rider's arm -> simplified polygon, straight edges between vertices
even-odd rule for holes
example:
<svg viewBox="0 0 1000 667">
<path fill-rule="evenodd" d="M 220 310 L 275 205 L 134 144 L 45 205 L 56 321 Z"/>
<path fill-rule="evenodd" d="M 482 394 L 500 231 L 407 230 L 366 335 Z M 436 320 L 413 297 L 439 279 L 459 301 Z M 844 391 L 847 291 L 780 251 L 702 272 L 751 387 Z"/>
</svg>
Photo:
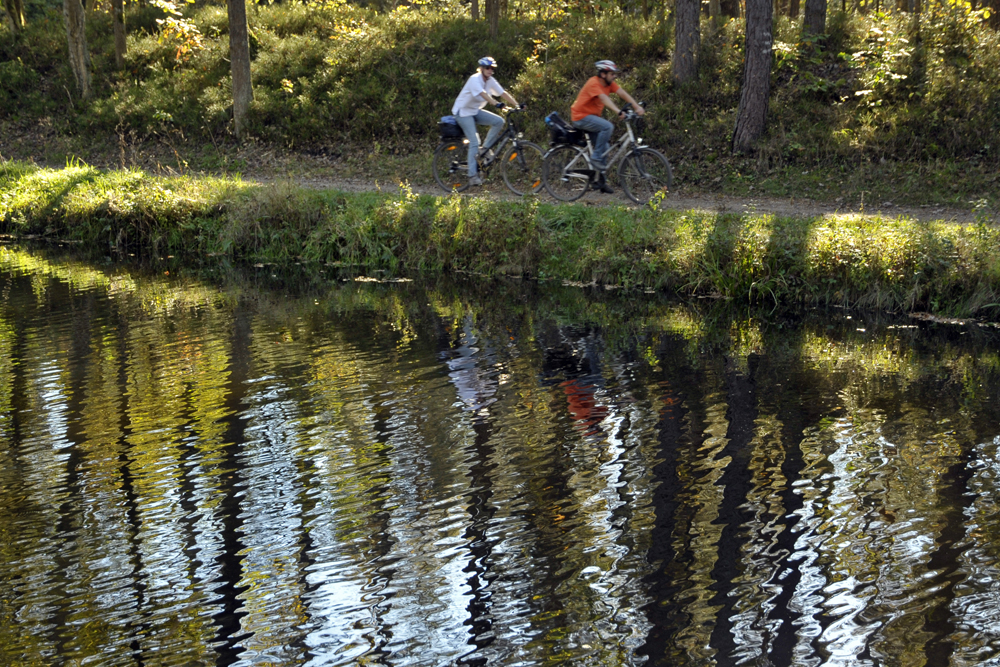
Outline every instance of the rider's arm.
<svg viewBox="0 0 1000 667">
<path fill-rule="evenodd" d="M 644 108 L 639 105 L 625 90 L 619 87 L 617 94 L 623 99 L 627 102 L 631 104 L 633 108 L 637 115 L 642 116 L 645 112 Z"/>
<path fill-rule="evenodd" d="M 515 107 L 519 106 L 516 100 L 510 94 L 505 91 L 501 96 L 510 106 Z"/>
<path fill-rule="evenodd" d="M 610 109 L 617 115 L 621 113 L 620 109 L 615 105 L 607 94 L 602 93 L 597 96 L 603 104 Z M 621 92 L 619 88 L 619 94 Z"/>
</svg>

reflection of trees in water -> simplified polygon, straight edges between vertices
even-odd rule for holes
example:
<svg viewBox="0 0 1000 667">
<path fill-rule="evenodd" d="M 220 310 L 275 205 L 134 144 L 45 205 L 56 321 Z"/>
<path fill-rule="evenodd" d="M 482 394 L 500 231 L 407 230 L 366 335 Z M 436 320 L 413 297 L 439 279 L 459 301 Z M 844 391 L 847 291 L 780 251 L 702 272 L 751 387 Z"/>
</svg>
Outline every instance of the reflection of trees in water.
<svg viewBox="0 0 1000 667">
<path fill-rule="evenodd" d="M 133 282 L 117 293 L 98 275 L 50 267 L 7 280 L 0 312 L 0 452 L 4 575 L 0 590 L 24 622 L 0 630 L 4 654 L 83 656 L 97 646 L 116 646 L 124 657 L 159 651 L 224 664 L 253 655 L 291 662 L 332 655 L 390 661 L 431 654 L 468 664 L 502 661 L 541 662 L 546 655 L 611 664 L 737 664 L 886 663 L 971 664 L 997 654 L 997 547 L 995 410 L 998 357 L 990 336 L 893 328 L 895 320 L 861 322 L 836 314 L 796 322 L 760 319 L 735 312 L 600 298 L 583 308 L 578 293 L 533 293 L 526 305 L 512 289 L 468 300 L 461 293 L 365 284 L 269 305 L 267 292 L 215 299 L 199 284 L 186 308 L 184 289 Z M 168 293 L 173 307 L 148 308 L 144 302 Z"/>
</svg>

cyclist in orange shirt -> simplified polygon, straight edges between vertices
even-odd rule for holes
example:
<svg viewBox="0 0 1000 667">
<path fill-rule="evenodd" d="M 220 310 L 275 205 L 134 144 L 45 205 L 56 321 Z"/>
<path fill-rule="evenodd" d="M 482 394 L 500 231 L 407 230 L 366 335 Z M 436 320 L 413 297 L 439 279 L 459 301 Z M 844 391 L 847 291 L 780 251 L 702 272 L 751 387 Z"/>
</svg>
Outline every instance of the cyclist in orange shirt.
<svg viewBox="0 0 1000 667">
<path fill-rule="evenodd" d="M 615 82 L 619 69 L 613 61 L 601 60 L 596 63 L 597 75 L 589 79 L 582 88 L 571 108 L 571 120 L 573 126 L 591 134 L 592 138 L 596 135 L 591 161 L 599 173 L 595 187 L 606 194 L 614 191 L 605 181 L 605 171 L 607 166 L 605 161 L 610 139 L 613 132 L 613 124 L 600 116 L 605 106 L 609 107 L 620 117 L 624 114 L 610 99 L 609 94 L 615 93 L 621 98 L 632 105 L 638 115 L 644 115 L 645 111 L 630 95 Z"/>
</svg>

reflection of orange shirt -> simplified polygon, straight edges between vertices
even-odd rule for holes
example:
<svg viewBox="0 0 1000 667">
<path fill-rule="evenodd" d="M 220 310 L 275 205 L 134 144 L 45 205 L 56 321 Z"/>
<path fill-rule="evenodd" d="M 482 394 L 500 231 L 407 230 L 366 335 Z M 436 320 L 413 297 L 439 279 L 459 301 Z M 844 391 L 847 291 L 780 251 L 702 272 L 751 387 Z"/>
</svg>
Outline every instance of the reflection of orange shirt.
<svg viewBox="0 0 1000 667">
<path fill-rule="evenodd" d="M 608 94 L 617 92 L 619 88 L 617 82 L 613 82 L 607 87 L 601 78 L 593 76 L 586 83 L 581 90 L 571 108 L 571 121 L 577 121 L 589 115 L 600 116 L 605 105 L 599 98 L 599 94 Z"/>
</svg>

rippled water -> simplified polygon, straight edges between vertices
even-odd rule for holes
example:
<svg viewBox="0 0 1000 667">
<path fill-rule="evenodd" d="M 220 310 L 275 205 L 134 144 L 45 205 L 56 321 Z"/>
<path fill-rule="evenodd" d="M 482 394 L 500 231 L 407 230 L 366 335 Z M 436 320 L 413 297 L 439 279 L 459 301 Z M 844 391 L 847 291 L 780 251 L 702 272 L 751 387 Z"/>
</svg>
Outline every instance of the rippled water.
<svg viewBox="0 0 1000 667">
<path fill-rule="evenodd" d="M 214 281 L 183 270 L 108 268 L 0 246 L 0 665 L 999 665 L 1000 657 L 1000 521 L 998 514 L 1000 335 L 990 327 L 936 325 L 835 311 L 781 318 L 712 302 L 673 305 L 653 296 L 507 283 L 432 284 L 326 279 L 316 270 L 286 279 L 267 268 Z"/>
</svg>

